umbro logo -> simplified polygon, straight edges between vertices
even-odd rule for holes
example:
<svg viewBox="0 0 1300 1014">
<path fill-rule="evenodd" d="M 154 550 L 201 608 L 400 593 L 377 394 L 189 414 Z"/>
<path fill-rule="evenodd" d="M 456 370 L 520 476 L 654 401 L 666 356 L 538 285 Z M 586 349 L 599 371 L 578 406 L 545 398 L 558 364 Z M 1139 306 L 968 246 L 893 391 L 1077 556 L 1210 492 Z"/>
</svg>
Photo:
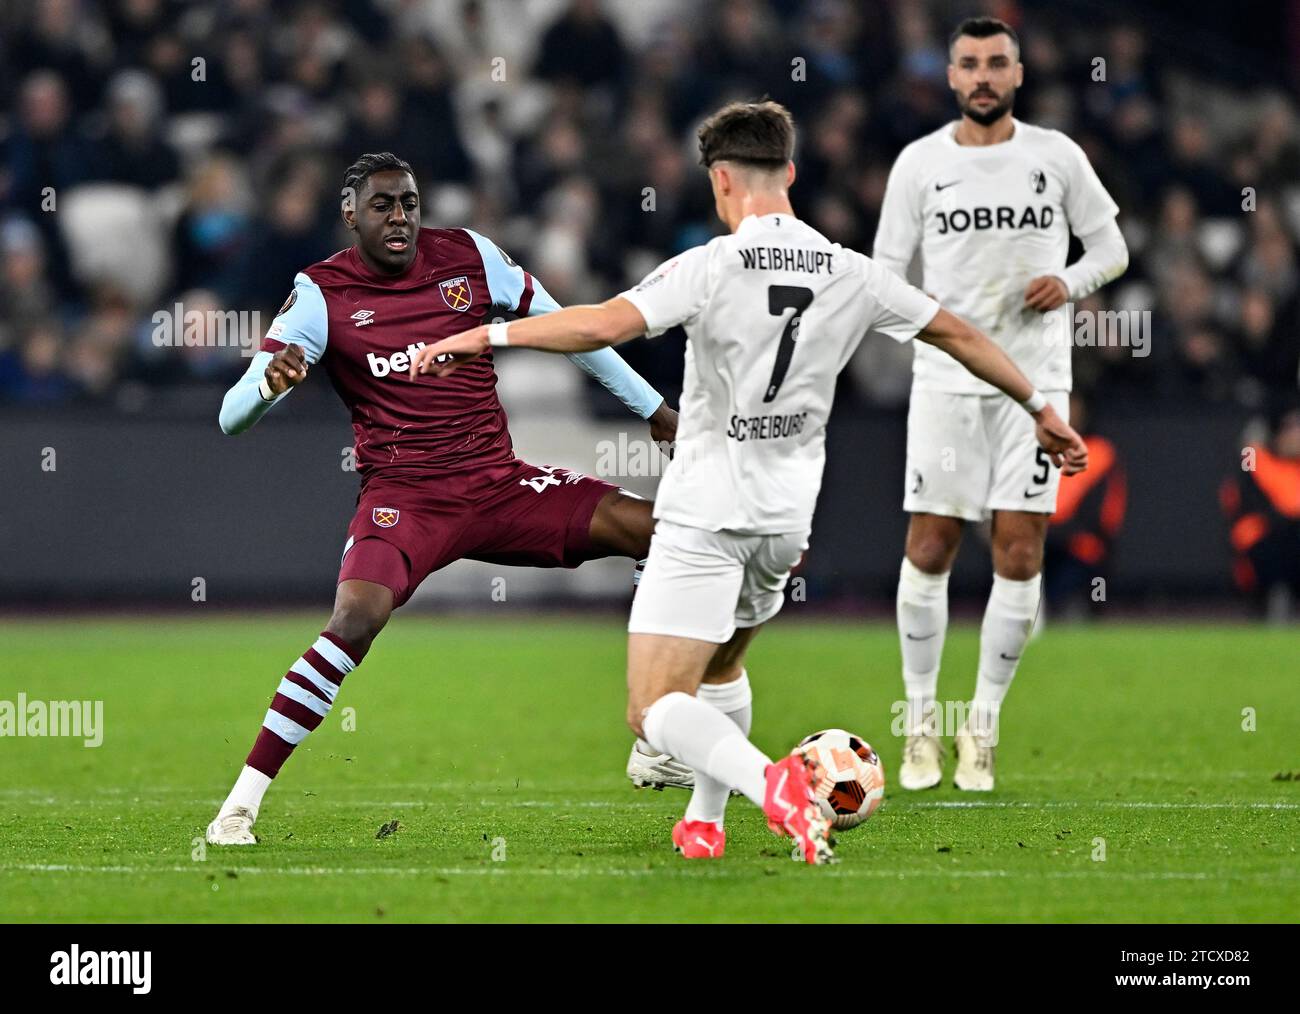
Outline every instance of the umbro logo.
<svg viewBox="0 0 1300 1014">
<path fill-rule="evenodd" d="M 371 310 L 359 310 L 350 317 L 356 322 L 355 326 L 359 327 L 373 323 L 375 311 Z"/>
</svg>

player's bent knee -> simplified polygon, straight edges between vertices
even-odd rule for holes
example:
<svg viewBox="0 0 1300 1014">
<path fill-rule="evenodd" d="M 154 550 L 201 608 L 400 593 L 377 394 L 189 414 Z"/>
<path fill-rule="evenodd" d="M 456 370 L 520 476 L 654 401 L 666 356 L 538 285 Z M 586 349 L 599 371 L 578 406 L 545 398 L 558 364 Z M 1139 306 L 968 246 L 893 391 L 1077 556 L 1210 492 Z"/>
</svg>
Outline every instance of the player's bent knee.
<svg viewBox="0 0 1300 1014">
<path fill-rule="evenodd" d="M 910 542 L 906 554 L 913 565 L 926 574 L 936 575 L 947 573 L 951 568 L 957 546 L 942 538 L 929 536 Z"/>
<path fill-rule="evenodd" d="M 326 629 L 341 638 L 359 654 L 363 655 L 367 653 L 374 639 L 385 625 L 386 617 L 381 619 L 374 616 L 352 611 L 334 612 Z"/>
<path fill-rule="evenodd" d="M 905 554 L 911 563 L 926 574 L 937 575 L 950 571 L 962 538 L 962 525 L 959 519 L 927 515 L 913 515 L 907 532 Z"/>
<path fill-rule="evenodd" d="M 619 492 L 616 502 L 623 527 L 625 537 L 628 541 L 630 554 L 638 558 L 644 558 L 648 553 L 656 522 L 653 516 L 653 502 Z"/>
<path fill-rule="evenodd" d="M 711 667 L 709 671 L 703 676 L 702 683 L 716 685 L 726 684 L 738 680 L 744 670 L 744 664 L 738 660 L 716 668 Z"/>
<path fill-rule="evenodd" d="M 641 692 L 632 692 L 628 700 L 626 720 L 629 727 L 638 737 L 645 738 L 644 725 L 647 712 L 654 704 L 671 691 L 662 687 L 647 688 Z"/>
<path fill-rule="evenodd" d="M 392 610 L 392 594 L 383 588 L 384 594 L 364 597 L 345 597 L 341 594 L 326 629 L 344 640 L 359 653 L 364 655 L 375 638 L 387 623 Z"/>
<path fill-rule="evenodd" d="M 591 534 L 593 543 L 607 551 L 634 559 L 643 559 L 647 556 L 655 525 L 652 502 L 614 490 L 608 493 L 599 503 L 592 519 Z"/>
<path fill-rule="evenodd" d="M 995 563 L 997 572 L 1000 576 L 1013 580 L 1029 580 L 1041 572 L 1043 551 L 1041 543 L 1031 539 L 1016 539 L 995 547 L 996 555 Z"/>
<path fill-rule="evenodd" d="M 744 657 L 746 648 L 757 628 L 748 628 L 736 634 L 745 636 L 733 636 L 732 640 L 721 645 L 710 660 L 703 676 L 703 683 L 721 684 L 736 681 L 744 670 Z"/>
</svg>

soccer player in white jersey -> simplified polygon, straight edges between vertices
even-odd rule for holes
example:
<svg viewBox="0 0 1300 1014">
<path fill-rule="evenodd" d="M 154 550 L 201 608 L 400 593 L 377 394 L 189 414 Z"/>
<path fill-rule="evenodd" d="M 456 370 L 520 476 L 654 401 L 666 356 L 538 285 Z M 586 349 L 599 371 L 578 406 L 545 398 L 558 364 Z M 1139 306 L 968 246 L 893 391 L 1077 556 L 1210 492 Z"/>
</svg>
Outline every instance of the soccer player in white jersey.
<svg viewBox="0 0 1300 1014">
<path fill-rule="evenodd" d="M 1018 40 L 1012 28 L 992 17 L 965 20 L 951 36 L 948 78 L 962 117 L 904 148 L 889 176 L 873 251 L 874 261 L 903 277 L 919 248 L 925 292 L 993 337 L 1063 417 L 1068 415 L 1072 323 L 1061 308 L 1119 276 L 1127 266 L 1127 248 L 1114 219 L 1118 210 L 1076 142 L 1059 132 L 1020 122 L 1011 116 L 1016 90 L 1024 80 Z M 947 583 L 965 523 L 992 517 L 993 585 L 982 624 L 977 685 L 964 723 L 955 731 L 956 787 L 966 790 L 992 790 L 999 712 L 1033 627 L 1039 603 L 1044 540 L 1061 477 L 1038 446 L 1031 422 L 1014 402 L 933 348 L 917 344 L 908 425 L 904 507 L 911 515 L 896 600 L 907 705 L 907 737 L 898 781 L 906 789 L 930 788 L 942 780 L 943 747 L 936 717 L 937 682 L 948 617 Z M 1066 267 L 1070 232 L 1079 237 L 1086 252 Z"/>
<path fill-rule="evenodd" d="M 829 825 L 814 801 L 815 772 L 798 752 L 773 762 L 748 740 L 752 697 L 744 666 L 745 651 L 763 623 L 780 611 L 788 575 L 806 547 L 823 470 L 825 433 L 837 375 L 870 329 L 902 341 L 919 336 L 1036 413 L 1038 439 L 1056 463 L 1084 455 L 1083 443 L 992 341 L 862 254 L 835 245 L 794 216 L 787 193 L 794 176 L 794 123 L 781 105 L 733 103 L 712 116 L 700 130 L 701 161 L 709 170 L 717 211 L 731 233 L 667 261 L 635 287 L 600 305 L 568 308 L 534 319 L 484 326 L 426 347 L 413 358 L 410 371 L 444 375 L 494 346 L 512 345 L 558 351 L 598 348 L 684 324 L 688 340 L 676 451 L 658 490 L 651 552 L 630 613 L 628 725 L 649 744 L 694 769 L 695 783 L 684 819 L 673 828 L 673 843 L 687 858 L 718 858 L 724 852 L 723 814 L 733 788 L 762 808 L 773 830 L 794 837 L 804 861 L 821 864 L 832 857 Z"/>
</svg>

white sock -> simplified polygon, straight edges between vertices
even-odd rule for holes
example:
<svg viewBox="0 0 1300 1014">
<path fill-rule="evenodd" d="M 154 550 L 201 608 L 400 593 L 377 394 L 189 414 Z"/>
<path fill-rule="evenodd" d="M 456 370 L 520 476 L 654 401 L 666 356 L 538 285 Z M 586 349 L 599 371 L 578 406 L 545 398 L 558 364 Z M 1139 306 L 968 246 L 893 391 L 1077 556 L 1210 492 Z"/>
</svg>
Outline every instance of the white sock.
<svg viewBox="0 0 1300 1014">
<path fill-rule="evenodd" d="M 759 807 L 763 805 L 766 785 L 765 770 L 771 763 L 770 759 L 750 743 L 734 722 L 711 705 L 678 690 L 663 696 L 647 709 L 643 721 L 644 733 L 651 744 L 695 769 L 697 777 L 701 772 L 730 788 L 740 791 Z"/>
<path fill-rule="evenodd" d="M 245 764 L 229 795 L 219 811 L 219 815 L 225 814 L 238 807 L 246 807 L 252 811 L 255 819 L 263 797 L 272 780 L 265 774 Z"/>
<path fill-rule="evenodd" d="M 933 575 L 925 573 L 904 557 L 901 567 L 896 606 L 905 688 L 907 696 L 907 731 L 911 734 L 933 718 L 940 664 L 948 621 L 948 573 Z"/>
<path fill-rule="evenodd" d="M 979 668 L 974 698 L 972 702 L 970 725 L 974 733 L 996 740 L 999 713 L 1032 630 L 1039 602 L 1041 587 L 1041 574 L 1024 581 L 1008 579 L 995 574 L 981 629 Z"/>
<path fill-rule="evenodd" d="M 743 668 L 740 677 L 732 682 L 718 684 L 702 683 L 697 692 L 697 699 L 709 704 L 728 717 L 747 737 L 752 723 L 752 691 L 746 672 Z M 694 789 L 684 817 L 688 821 L 705 820 L 722 826 L 730 791 L 728 786 L 700 771 L 696 771 Z"/>
</svg>

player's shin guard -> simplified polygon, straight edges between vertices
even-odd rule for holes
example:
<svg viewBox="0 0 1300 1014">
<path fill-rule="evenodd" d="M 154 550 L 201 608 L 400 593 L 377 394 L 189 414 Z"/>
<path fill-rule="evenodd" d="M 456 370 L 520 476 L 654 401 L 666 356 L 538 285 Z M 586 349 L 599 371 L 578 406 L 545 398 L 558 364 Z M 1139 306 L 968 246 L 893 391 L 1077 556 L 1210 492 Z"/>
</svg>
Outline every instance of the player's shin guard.
<svg viewBox="0 0 1300 1014">
<path fill-rule="evenodd" d="M 1041 574 L 1024 581 L 1008 579 L 995 574 L 992 589 L 981 628 L 979 669 L 969 724 L 973 734 L 996 741 L 1000 708 L 1015 674 L 1019 660 L 1029 640 L 1039 603 L 1041 588 Z"/>
<path fill-rule="evenodd" d="M 735 788 L 762 808 L 766 790 L 766 769 L 771 763 L 770 759 L 750 743 L 734 722 L 711 705 L 681 691 L 666 694 L 646 710 L 643 723 L 646 739 L 658 750 L 666 752 L 695 769 L 697 776 L 702 773 L 730 788 Z"/>
<path fill-rule="evenodd" d="M 909 735 L 919 732 L 933 717 L 939 671 L 948 622 L 948 573 L 933 575 L 923 572 L 904 556 L 901 568 L 896 605 L 905 689 L 907 696 L 907 731 Z"/>
<path fill-rule="evenodd" d="M 264 719 L 263 726 L 246 762 L 247 766 L 273 779 L 296 746 L 312 731 L 318 727 L 329 711 L 345 676 L 360 663 L 362 656 L 343 639 L 329 632 L 323 632 L 313 645 L 294 664 L 281 682 Z"/>
<path fill-rule="evenodd" d="M 746 671 L 742 669 L 740 677 L 735 681 L 720 684 L 702 683 L 697 692 L 697 698 L 711 705 L 730 719 L 748 737 L 752 722 L 752 692 Z M 692 795 L 685 814 L 685 821 L 707 821 L 721 826 L 731 787 L 697 770 Z"/>
</svg>

